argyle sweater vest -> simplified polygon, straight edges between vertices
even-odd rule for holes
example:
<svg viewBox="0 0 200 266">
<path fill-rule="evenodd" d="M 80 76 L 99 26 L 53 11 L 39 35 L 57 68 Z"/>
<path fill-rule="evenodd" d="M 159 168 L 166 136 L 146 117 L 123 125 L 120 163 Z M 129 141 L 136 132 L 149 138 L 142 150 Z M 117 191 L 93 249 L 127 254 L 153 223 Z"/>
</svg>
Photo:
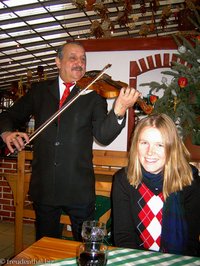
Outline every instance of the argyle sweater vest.
<svg viewBox="0 0 200 266">
<path fill-rule="evenodd" d="M 162 210 L 164 201 L 162 193 L 160 193 L 156 195 L 149 189 L 147 187 L 144 183 L 142 183 L 139 188 L 138 193 L 139 191 L 139 197 L 137 202 L 139 210 L 138 215 L 138 219 L 137 228 L 144 247 L 146 249 L 148 249 L 154 251 L 159 251 L 160 247 L 161 234 L 162 222 Z"/>
</svg>

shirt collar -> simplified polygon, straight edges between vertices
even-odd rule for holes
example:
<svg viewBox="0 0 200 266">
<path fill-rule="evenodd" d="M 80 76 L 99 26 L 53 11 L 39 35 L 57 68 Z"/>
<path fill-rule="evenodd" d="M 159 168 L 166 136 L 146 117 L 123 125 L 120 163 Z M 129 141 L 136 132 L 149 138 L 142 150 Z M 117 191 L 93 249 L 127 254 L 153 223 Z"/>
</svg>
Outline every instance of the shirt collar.
<svg viewBox="0 0 200 266">
<path fill-rule="evenodd" d="M 65 85 L 63 84 L 64 82 L 59 75 L 59 86 L 60 98 L 61 98 L 65 89 Z M 74 82 L 74 85 L 70 87 L 70 93 L 71 91 L 74 87 L 76 84 L 76 82 Z"/>
</svg>

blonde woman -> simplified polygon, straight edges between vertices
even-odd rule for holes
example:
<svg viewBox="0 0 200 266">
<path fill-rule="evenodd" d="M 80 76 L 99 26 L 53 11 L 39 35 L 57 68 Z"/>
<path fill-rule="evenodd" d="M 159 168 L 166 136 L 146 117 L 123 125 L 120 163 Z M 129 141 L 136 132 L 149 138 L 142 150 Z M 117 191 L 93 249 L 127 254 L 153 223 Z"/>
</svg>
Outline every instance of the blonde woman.
<svg viewBox="0 0 200 266">
<path fill-rule="evenodd" d="M 112 198 L 113 202 L 113 219 L 114 241 L 116 246 L 141 249 L 194 256 L 200 256 L 200 244 L 199 240 L 200 230 L 200 178 L 198 174 L 198 170 L 193 166 L 189 164 L 189 153 L 178 134 L 175 124 L 166 114 L 157 114 L 148 116 L 140 121 L 135 129 L 130 150 L 128 167 L 118 171 L 114 177 Z"/>
</svg>

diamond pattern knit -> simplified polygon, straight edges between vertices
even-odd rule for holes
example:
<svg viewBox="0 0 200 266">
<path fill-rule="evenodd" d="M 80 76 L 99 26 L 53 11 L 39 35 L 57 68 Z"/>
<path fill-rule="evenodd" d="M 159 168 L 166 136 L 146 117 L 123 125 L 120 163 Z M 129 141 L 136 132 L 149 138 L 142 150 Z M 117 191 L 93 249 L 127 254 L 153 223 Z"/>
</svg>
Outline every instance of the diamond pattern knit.
<svg viewBox="0 0 200 266">
<path fill-rule="evenodd" d="M 139 189 L 140 196 L 141 196 L 138 202 L 139 207 L 140 211 L 138 215 L 140 221 L 137 227 L 139 231 L 141 240 L 143 241 L 143 247 L 150 250 L 159 251 L 160 245 L 161 227 L 162 217 L 163 197 L 162 193 L 156 196 L 152 191 L 148 189 L 146 185 L 142 183 Z"/>
</svg>

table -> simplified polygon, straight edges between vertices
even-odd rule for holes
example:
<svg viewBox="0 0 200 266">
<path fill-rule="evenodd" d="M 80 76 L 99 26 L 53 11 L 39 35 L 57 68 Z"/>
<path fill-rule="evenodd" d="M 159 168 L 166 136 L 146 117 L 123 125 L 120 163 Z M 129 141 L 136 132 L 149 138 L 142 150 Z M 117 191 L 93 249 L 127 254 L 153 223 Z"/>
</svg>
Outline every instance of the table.
<svg viewBox="0 0 200 266">
<path fill-rule="evenodd" d="M 77 248 L 80 244 L 80 242 L 66 240 L 54 238 L 44 237 L 43 238 L 37 241 L 27 248 L 14 257 L 12 260 L 8 260 L 6 265 L 16 265 L 20 266 L 25 265 L 35 265 L 40 263 L 44 263 L 55 260 L 69 258 L 76 256 L 76 250 Z"/>
<path fill-rule="evenodd" d="M 35 264 L 50 266 L 63 266 L 65 265 L 76 266 L 76 259 L 75 259 L 77 247 L 80 245 L 80 242 L 59 239 L 44 237 L 27 248 L 20 253 L 11 260 L 8 260 L 6 265 L 27 265 L 37 265 Z M 144 251 L 134 249 L 126 249 L 111 247 L 109 247 L 109 252 L 108 261 L 107 265 L 114 266 L 121 265 L 125 266 L 142 265 L 148 266 L 161 265 L 165 266 L 172 265 L 177 266 L 186 265 L 191 266 L 196 265 L 200 266 L 200 258 L 196 257 L 183 256 L 179 256 L 171 254 L 163 254 L 158 252 L 154 252 Z"/>
</svg>

